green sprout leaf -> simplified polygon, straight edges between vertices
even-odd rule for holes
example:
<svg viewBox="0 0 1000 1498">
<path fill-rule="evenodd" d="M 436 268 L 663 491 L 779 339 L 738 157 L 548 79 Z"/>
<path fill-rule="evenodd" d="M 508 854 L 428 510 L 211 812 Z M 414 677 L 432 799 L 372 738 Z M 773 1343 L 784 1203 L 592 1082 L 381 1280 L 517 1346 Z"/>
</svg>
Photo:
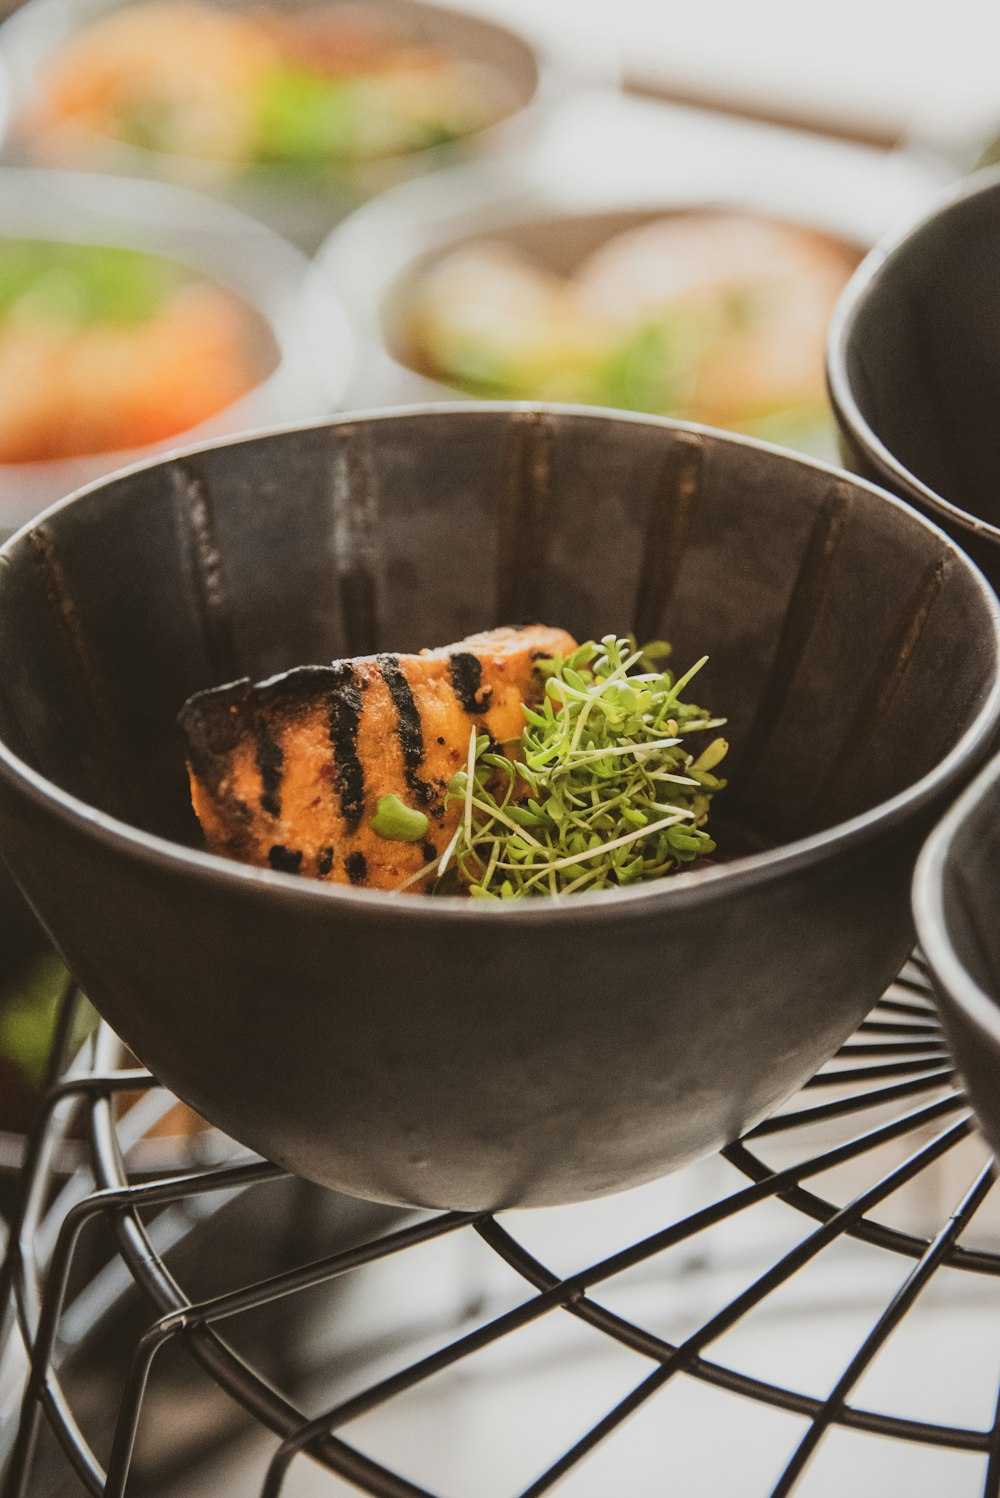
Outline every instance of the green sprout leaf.
<svg viewBox="0 0 1000 1498">
<path fill-rule="evenodd" d="M 714 851 L 716 844 L 705 829 L 712 796 L 727 783 L 713 773 L 729 748 L 724 737 L 704 738 L 725 721 L 681 697 L 707 658 L 677 676 L 664 668 L 671 647 L 661 640 L 639 647 L 633 639 L 609 636 L 582 644 L 571 655 L 537 663 L 546 685 L 542 703 L 525 708 L 523 734 L 500 755 L 487 737 L 470 733 L 466 767 L 453 776 L 445 801 L 462 809 L 458 827 L 437 867 L 436 894 L 466 890 L 477 899 L 556 895 L 628 885 L 669 874 Z"/>
<path fill-rule="evenodd" d="M 427 835 L 429 824 L 427 816 L 423 812 L 407 806 L 396 794 L 388 794 L 379 798 L 375 814 L 370 818 L 370 826 L 375 833 L 387 840 L 411 843 L 420 841 Z"/>
</svg>

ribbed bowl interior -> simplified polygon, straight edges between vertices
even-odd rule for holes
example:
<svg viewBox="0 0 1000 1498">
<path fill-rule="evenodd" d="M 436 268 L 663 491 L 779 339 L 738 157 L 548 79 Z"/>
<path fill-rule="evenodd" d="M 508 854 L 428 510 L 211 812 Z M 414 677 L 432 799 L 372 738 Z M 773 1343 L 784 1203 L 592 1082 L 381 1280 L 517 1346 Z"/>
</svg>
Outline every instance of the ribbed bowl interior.
<svg viewBox="0 0 1000 1498">
<path fill-rule="evenodd" d="M 750 444 L 650 421 L 471 409 L 337 424 L 210 450 L 132 473 L 55 512 L 8 547 L 0 592 L 0 634 L 7 663 L 0 714 L 3 736 L 18 755 L 63 790 L 138 827 L 196 846 L 175 715 L 189 693 L 241 676 L 262 677 L 298 664 L 379 651 L 412 651 L 501 624 L 544 620 L 584 638 L 615 631 L 672 639 L 680 668 L 707 653 L 697 697 L 730 719 L 729 810 L 767 844 L 798 838 L 867 810 L 923 777 L 952 749 L 991 689 L 996 645 L 984 618 L 981 586 L 946 543 L 906 512 L 841 476 Z"/>
</svg>

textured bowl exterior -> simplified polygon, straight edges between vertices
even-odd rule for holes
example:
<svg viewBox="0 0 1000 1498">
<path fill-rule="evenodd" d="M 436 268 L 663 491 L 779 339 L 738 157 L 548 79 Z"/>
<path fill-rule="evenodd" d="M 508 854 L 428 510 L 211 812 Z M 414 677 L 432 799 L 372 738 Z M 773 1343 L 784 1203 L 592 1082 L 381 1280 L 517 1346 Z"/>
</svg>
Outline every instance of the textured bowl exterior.
<svg viewBox="0 0 1000 1498">
<path fill-rule="evenodd" d="M 907 889 L 919 844 L 943 804 L 985 756 L 998 728 L 998 607 L 986 584 L 944 537 L 897 502 L 832 470 L 750 442 L 657 419 L 553 408 L 483 405 L 375 414 L 218 446 L 133 471 L 70 500 L 6 546 L 0 574 L 0 640 L 16 643 L 21 665 L 0 696 L 0 849 L 91 1000 L 168 1086 L 226 1132 L 312 1180 L 372 1199 L 438 1207 L 485 1208 L 578 1200 L 640 1183 L 720 1146 L 774 1109 L 848 1036 L 904 959 L 912 939 Z M 616 628 L 673 638 L 679 660 L 710 653 L 701 695 L 728 708 L 733 739 L 730 813 L 776 847 L 736 863 L 618 893 L 493 907 L 337 887 L 226 862 L 198 851 L 172 722 L 186 694 L 239 673 L 264 675 L 302 660 L 443 642 L 476 627 L 537 617 L 585 636 Z M 941 705 L 940 722 L 926 725 L 927 694 Z"/>
<path fill-rule="evenodd" d="M 987 766 L 933 832 L 921 854 L 914 879 L 913 904 L 918 937 L 929 962 L 949 1043 L 982 1129 L 994 1149 L 1000 1153 L 1000 923 L 997 919 L 997 893 L 1000 888 L 1000 757 Z"/>
<path fill-rule="evenodd" d="M 449 911 L 387 912 L 342 902 L 306 902 L 253 881 L 223 890 L 210 872 L 157 866 L 69 827 L 22 819 L 3 797 L 4 842 L 20 871 L 44 835 L 47 888 L 26 887 L 92 1001 L 166 1084 L 253 1148 L 306 1177 L 370 1199 L 466 1209 L 579 1200 L 650 1180 L 732 1140 L 791 1095 L 853 1030 L 906 957 L 912 938 L 905 893 L 920 834 L 747 891 L 713 879 L 698 899 L 663 909 L 613 901 L 558 926 L 541 910 L 511 933 L 484 912 L 459 924 Z M 100 891 L 98 910 L 80 894 L 87 885 Z M 693 975 L 672 992 L 669 973 Z"/>
<path fill-rule="evenodd" d="M 992 310 L 1000 304 L 1000 259 L 994 251 L 1000 224 L 1000 170 L 990 168 L 952 189 L 933 210 L 903 233 L 879 243 L 864 260 L 844 292 L 831 323 L 828 347 L 828 388 L 838 424 L 843 458 L 851 470 L 901 496 L 948 532 L 995 584 L 1000 586 L 1000 514 L 995 479 L 1000 449 L 995 413 L 1000 396 L 1000 360 L 996 356 L 998 326 Z"/>
</svg>

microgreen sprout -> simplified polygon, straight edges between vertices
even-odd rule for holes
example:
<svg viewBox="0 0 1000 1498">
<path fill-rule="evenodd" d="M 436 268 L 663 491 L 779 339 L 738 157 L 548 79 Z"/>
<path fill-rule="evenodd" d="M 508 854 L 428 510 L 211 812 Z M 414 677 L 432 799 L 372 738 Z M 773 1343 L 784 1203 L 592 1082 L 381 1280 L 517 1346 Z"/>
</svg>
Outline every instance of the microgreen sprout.
<svg viewBox="0 0 1000 1498">
<path fill-rule="evenodd" d="M 570 655 L 537 663 L 546 680 L 541 702 L 523 709 L 526 722 L 520 738 L 498 748 L 488 735 L 471 730 L 466 767 L 452 778 L 445 802 L 461 804 L 460 824 L 436 866 L 435 892 L 466 889 L 474 898 L 504 899 L 624 886 L 659 877 L 714 851 L 716 845 L 704 828 L 712 795 L 726 784 L 713 773 L 727 751 L 726 739 L 717 736 L 704 747 L 686 747 L 684 735 L 709 732 L 725 722 L 680 697 L 706 660 L 705 656 L 677 679 L 663 665 L 671 647 L 659 641 L 638 649 L 633 640 L 608 636 L 582 645 Z"/>
<path fill-rule="evenodd" d="M 418 842 L 427 835 L 429 823 L 426 814 L 408 806 L 395 794 L 387 794 L 379 798 L 375 814 L 370 818 L 370 827 L 381 837 L 388 840 L 408 842 Z"/>
</svg>

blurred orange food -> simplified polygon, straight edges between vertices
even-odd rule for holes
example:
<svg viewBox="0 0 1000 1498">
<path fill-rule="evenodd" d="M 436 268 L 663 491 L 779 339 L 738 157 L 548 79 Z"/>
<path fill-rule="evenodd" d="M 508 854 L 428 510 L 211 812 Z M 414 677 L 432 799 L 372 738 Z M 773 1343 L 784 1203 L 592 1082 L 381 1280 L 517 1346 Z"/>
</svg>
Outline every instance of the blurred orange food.
<svg viewBox="0 0 1000 1498">
<path fill-rule="evenodd" d="M 277 56 L 275 46 L 257 20 L 184 0 L 154 2 L 110 14 L 75 37 L 55 56 L 45 75 L 45 93 L 56 113 L 83 118 L 95 129 L 115 136 L 121 119 L 168 122 L 176 151 L 197 156 L 205 154 L 238 161 L 245 156 L 254 129 L 255 91 Z"/>
<path fill-rule="evenodd" d="M 164 262 L 132 252 L 75 246 L 47 246 L 47 262 L 37 278 L 18 285 L 6 308 L 0 309 L 0 461 L 9 463 L 57 459 L 98 452 L 140 448 L 186 432 L 236 400 L 260 379 L 250 347 L 253 314 L 235 296 L 207 282 L 164 275 Z M 144 257 L 151 262 L 157 285 L 138 282 Z M 66 265 L 54 266 L 60 250 L 67 252 Z M 103 279 L 95 284 L 95 265 Z"/>
<path fill-rule="evenodd" d="M 61 126 L 68 122 L 139 148 L 237 170 L 249 164 L 278 164 L 303 170 L 329 168 L 411 152 L 457 140 L 500 119 L 517 105 L 501 70 L 425 40 L 419 20 L 399 29 L 364 5 L 321 5 L 297 13 L 279 5 L 247 6 L 241 11 L 196 0 L 148 0 L 115 8 L 68 38 L 43 68 L 41 96 L 18 125 L 44 156 L 51 145 L 58 155 Z"/>
</svg>

